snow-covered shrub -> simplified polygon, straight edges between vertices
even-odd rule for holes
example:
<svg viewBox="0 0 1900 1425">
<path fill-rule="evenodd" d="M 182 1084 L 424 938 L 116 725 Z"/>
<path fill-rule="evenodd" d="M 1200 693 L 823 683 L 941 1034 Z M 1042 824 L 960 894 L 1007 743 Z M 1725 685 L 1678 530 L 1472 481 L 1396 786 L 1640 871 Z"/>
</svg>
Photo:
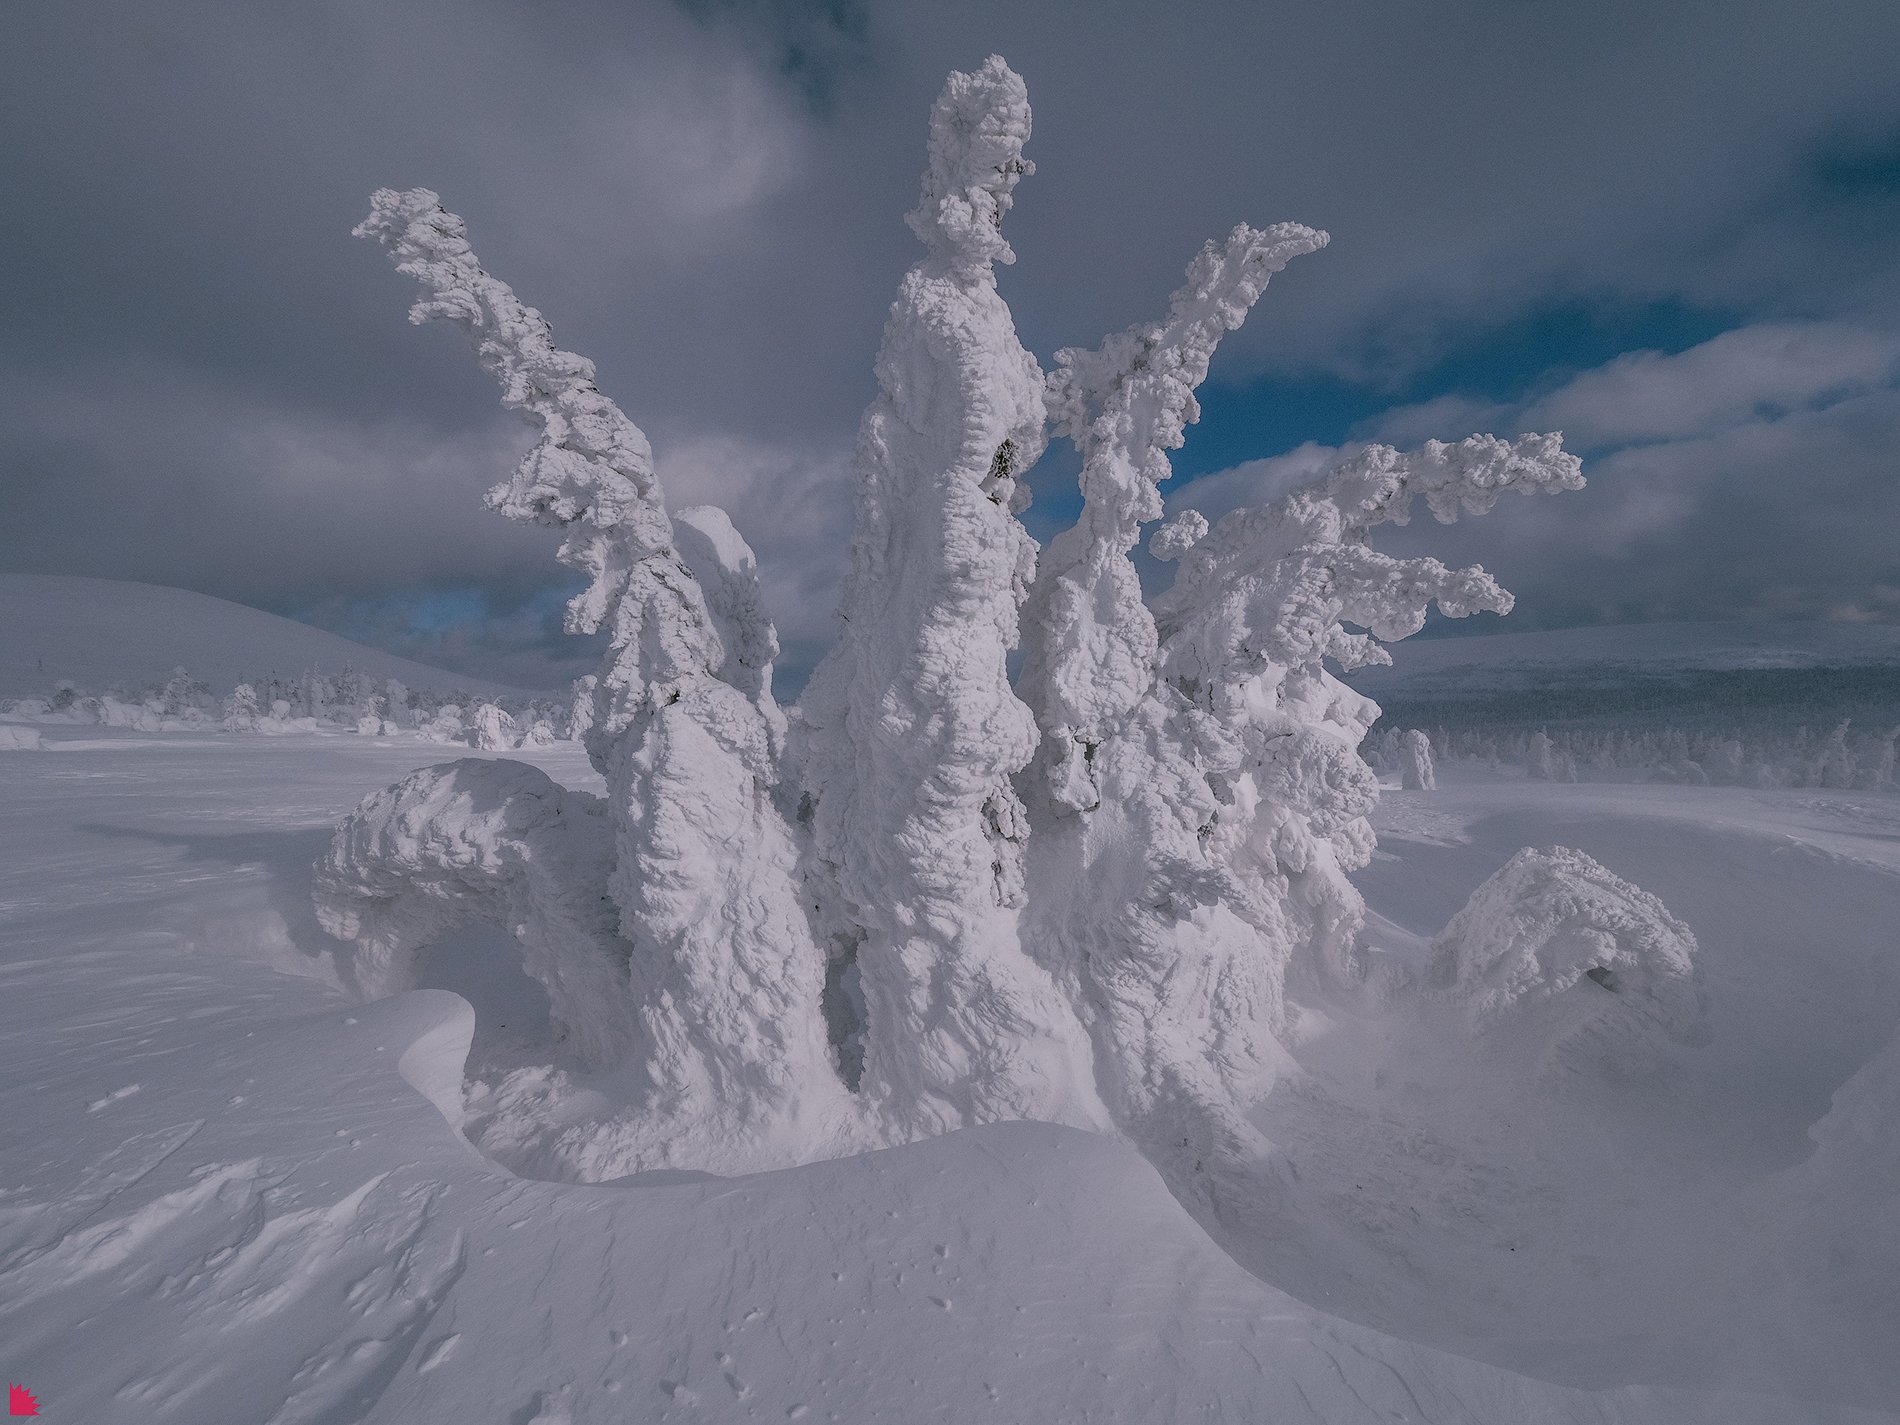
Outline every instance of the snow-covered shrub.
<svg viewBox="0 0 1900 1425">
<path fill-rule="evenodd" d="M 908 219 L 926 251 L 900 285 L 875 366 L 879 390 L 858 435 L 856 524 L 836 643 L 789 718 L 771 694 L 776 637 L 763 609 L 751 550 L 718 509 L 667 511 L 644 434 L 594 386 L 592 364 L 554 346 L 545 321 L 477 263 L 460 221 L 427 190 L 379 191 L 360 229 L 422 285 L 411 319 L 453 322 L 542 438 L 487 503 L 507 517 L 561 529 L 563 561 L 589 575 L 567 624 L 611 640 L 597 674 L 578 683 L 571 719 L 608 791 L 598 804 L 503 762 L 451 763 L 370 798 L 344 826 L 319 874 L 318 904 L 369 991 L 402 983 L 399 966 L 451 919 L 484 918 L 518 931 L 532 972 L 552 986 L 571 956 L 590 1003 L 565 999 L 558 1016 L 594 1060 L 642 1086 L 609 1124 L 560 1130 L 594 1172 L 690 1162 L 761 1166 L 1003 1118 L 1035 1117 L 1123 1131 L 1149 1154 L 1179 1194 L 1218 1213 L 1271 1150 L 1247 1118 L 1283 1060 L 1304 996 L 1354 985 L 1371 973 L 1351 871 L 1370 859 L 1377 779 L 1357 750 L 1379 710 L 1328 671 L 1390 660 L 1381 644 L 1415 633 L 1433 604 L 1452 616 L 1509 609 L 1512 599 L 1486 572 L 1376 553 L 1369 536 L 1423 501 L 1441 523 L 1488 510 L 1502 492 L 1556 493 L 1583 483 L 1556 435 L 1368 448 L 1283 498 L 1208 521 L 1186 513 L 1153 534 L 1152 550 L 1178 565 L 1172 586 L 1145 602 L 1133 562 L 1220 338 L 1241 323 L 1274 273 L 1327 238 L 1298 224 L 1238 228 L 1195 258 L 1165 317 L 1058 356 L 1046 377 L 1020 342 L 995 280 L 1031 117 L 1022 81 L 995 57 L 974 73 L 952 75 L 933 111 L 922 197 Z M 1082 452 L 1082 518 L 1041 554 L 1018 518 L 1051 424 Z M 1403 746 L 1418 781 L 1429 752 L 1417 736 Z"/>
<path fill-rule="evenodd" d="M 1579 850 L 1555 847 L 1522 850 L 1480 887 L 1435 940 L 1426 983 L 1436 993 L 1465 1007 L 1480 1040 L 1527 1057 L 1540 1072 L 1575 1071 L 1628 1075 L 1651 1067 L 1664 1044 L 1698 1044 L 1704 1036 L 1704 1000 L 1695 974 L 1696 938 L 1657 898 L 1622 879 Z"/>
<path fill-rule="evenodd" d="M 37 729 L 12 723 L 0 723 L 0 751 L 34 750 L 42 747 L 42 737 Z"/>
<path fill-rule="evenodd" d="M 468 738 L 470 745 L 480 750 L 505 750 L 518 746 L 520 741 L 514 719 L 494 703 L 485 702 L 477 706 L 469 720 Z"/>
<path fill-rule="evenodd" d="M 442 705 L 430 718 L 417 727 L 418 735 L 424 740 L 446 743 L 467 743 L 468 731 L 460 705 L 451 703 Z"/>
</svg>

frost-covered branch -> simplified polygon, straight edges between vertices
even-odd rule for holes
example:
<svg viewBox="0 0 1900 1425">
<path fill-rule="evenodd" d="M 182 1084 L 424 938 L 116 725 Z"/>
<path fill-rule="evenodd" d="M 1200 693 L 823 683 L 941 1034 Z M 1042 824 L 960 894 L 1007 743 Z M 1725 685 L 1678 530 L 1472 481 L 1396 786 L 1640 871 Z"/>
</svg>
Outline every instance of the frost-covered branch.
<svg viewBox="0 0 1900 1425">
<path fill-rule="evenodd" d="M 669 553 L 672 537 L 647 438 L 595 385 L 592 361 L 556 347 L 541 313 L 521 303 L 509 286 L 485 272 L 469 244 L 463 219 L 443 209 L 436 193 L 420 188 L 404 191 L 380 189 L 372 197 L 372 212 L 353 232 L 383 245 L 400 271 L 417 279 L 424 290 L 410 310 L 411 322 L 446 321 L 463 330 L 483 365 L 501 384 L 503 403 L 543 429 L 543 438 L 521 461 L 510 480 L 488 492 L 487 504 L 512 519 L 560 527 L 567 533 L 560 558 L 590 576 L 590 585 L 570 606 L 570 631 L 596 632 L 638 560 Z M 691 636 L 698 620 L 689 617 L 665 633 L 663 642 Z M 674 651 L 684 665 L 705 660 L 683 647 Z"/>
<path fill-rule="evenodd" d="M 1405 523 L 1414 497 L 1423 496 L 1439 522 L 1452 523 L 1460 511 L 1483 514 L 1503 491 L 1556 493 L 1583 487 L 1578 459 L 1563 452 L 1558 435 L 1526 435 L 1513 442 L 1478 435 L 1453 445 L 1433 441 L 1414 454 L 1374 445 L 1317 480 L 1266 506 L 1235 511 L 1195 538 L 1173 523 L 1158 532 L 1156 550 L 1180 559 L 1176 580 L 1153 604 L 1163 641 L 1162 674 L 1194 700 L 1213 709 L 1267 669 L 1318 671 L 1319 659 L 1332 655 L 1347 663 L 1386 661 L 1383 652 L 1353 641 L 1340 623 L 1356 623 L 1386 641 L 1416 633 L 1433 602 L 1450 616 L 1509 611 L 1512 597 L 1479 567 L 1455 571 L 1432 559 L 1394 559 L 1366 547 L 1367 531 L 1382 523 Z"/>
<path fill-rule="evenodd" d="M 1085 505 L 1077 524 L 1057 536 L 1043 556 L 1024 617 L 1026 651 L 1021 686 L 1040 723 L 1049 790 L 1058 808 L 1083 810 L 1097 801 L 1090 758 L 1108 730 L 1145 693 L 1154 676 L 1155 632 L 1130 555 L 1139 541 L 1141 526 L 1162 516 L 1158 486 L 1172 474 L 1167 452 L 1182 445 L 1186 426 L 1200 416 L 1193 391 L 1204 381 L 1212 355 L 1225 333 L 1240 326 L 1274 274 L 1294 257 L 1322 248 L 1328 235 L 1299 224 L 1283 222 L 1263 231 L 1241 224 L 1220 247 L 1210 241 L 1188 269 L 1186 284 L 1172 295 L 1168 317 L 1110 336 L 1097 351 L 1062 349 L 1048 381 L 1048 405 L 1056 431 L 1073 439 L 1084 458 L 1079 482 Z"/>
</svg>

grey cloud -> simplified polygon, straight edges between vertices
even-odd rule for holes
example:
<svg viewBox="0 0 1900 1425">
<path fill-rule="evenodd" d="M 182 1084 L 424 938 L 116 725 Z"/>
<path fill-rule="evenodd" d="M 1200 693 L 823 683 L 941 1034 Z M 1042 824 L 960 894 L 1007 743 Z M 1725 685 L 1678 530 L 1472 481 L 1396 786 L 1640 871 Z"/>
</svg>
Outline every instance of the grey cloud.
<svg viewBox="0 0 1900 1425">
<path fill-rule="evenodd" d="M 843 454 L 871 388 L 870 363 L 894 284 L 916 249 L 900 218 L 914 197 L 926 109 L 945 72 L 1002 51 L 1030 81 L 1038 167 L 1010 219 L 1020 263 L 1002 278 L 1030 346 L 1046 354 L 1156 313 L 1199 243 L 1243 220 L 1301 219 L 1333 230 L 1333 246 L 1290 267 L 1220 358 L 1216 380 L 1317 368 L 1394 382 L 1477 334 L 1556 301 L 1697 301 L 1765 321 L 1900 328 L 1892 230 L 1824 167 L 1827 154 L 1875 151 L 1900 129 L 1900 10 L 1847 0 L 1822 23 L 1786 2 L 1683 6 L 1361 1 L 1297 8 L 1207 3 L 859 5 L 847 0 L 544 0 L 316 0 L 299 6 L 24 2 L 11 7 L 0 65 L 0 257 L 18 277 L 0 351 L 8 386 L 0 460 L 11 516 L 0 531 L 0 566 L 117 572 L 285 606 L 386 608 L 401 590 L 481 587 L 506 611 L 560 583 L 544 542 L 479 510 L 479 494 L 520 448 L 482 375 L 446 334 L 403 325 L 408 285 L 348 234 L 374 185 L 428 184 L 467 217 L 483 260 L 547 316 L 654 439 L 675 504 L 718 497 L 758 548 L 794 664 L 823 645 L 849 530 Z M 1641 365 L 1603 376 L 1594 411 L 1649 380 Z M 1578 603 L 1619 597 L 1582 570 Z M 535 658 L 539 622 L 509 632 Z"/>
</svg>

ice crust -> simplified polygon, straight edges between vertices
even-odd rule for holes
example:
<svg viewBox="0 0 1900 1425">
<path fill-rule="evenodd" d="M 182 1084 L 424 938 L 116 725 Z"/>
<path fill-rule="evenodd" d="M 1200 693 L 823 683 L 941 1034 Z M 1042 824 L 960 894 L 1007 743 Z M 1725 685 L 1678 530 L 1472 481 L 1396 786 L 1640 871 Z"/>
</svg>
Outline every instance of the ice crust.
<svg viewBox="0 0 1900 1425">
<path fill-rule="evenodd" d="M 1281 1168 L 1252 1115 L 1287 1062 L 1307 1005 L 1366 986 L 1387 1000 L 1421 988 L 1365 944 L 1365 908 L 1348 875 L 1371 860 L 1378 780 L 1358 750 L 1379 709 L 1328 672 L 1390 661 L 1383 644 L 1417 631 L 1432 605 L 1453 616 L 1510 609 L 1510 596 L 1483 570 L 1377 553 L 1368 538 L 1422 499 L 1441 523 L 1488 510 L 1502 492 L 1557 493 L 1583 485 L 1557 434 L 1366 449 L 1286 497 L 1208 522 L 1190 512 L 1153 533 L 1152 552 L 1178 565 L 1171 587 L 1145 602 L 1133 560 L 1221 337 L 1242 322 L 1274 274 L 1328 238 L 1299 224 L 1238 228 L 1197 255 L 1163 318 L 1059 355 L 1047 378 L 1019 340 L 993 268 L 1014 258 L 1000 228 L 1024 175 L 1031 116 L 1023 81 L 996 57 L 950 79 L 933 110 L 922 194 L 908 221 L 927 251 L 902 280 L 875 364 L 879 391 L 858 433 L 856 523 L 835 644 L 789 717 L 771 696 L 775 642 L 749 548 L 717 508 L 667 513 L 645 438 L 506 286 L 480 269 L 457 219 L 428 190 L 380 191 L 363 226 L 424 289 L 411 317 L 454 321 L 544 438 L 488 503 L 510 517 L 563 528 L 563 558 L 593 580 L 569 611 L 573 627 L 612 635 L 600 672 L 580 686 L 573 720 L 608 788 L 601 803 L 497 763 L 452 763 L 369 799 L 340 831 L 317 888 L 326 925 L 357 944 L 353 970 L 366 993 L 397 985 L 405 959 L 454 916 L 487 918 L 514 930 L 562 1025 L 592 1065 L 631 1072 L 641 1091 L 577 1150 L 594 1177 L 658 1166 L 765 1167 L 1002 1120 L 1034 1118 L 1126 1135 L 1206 1222 L 1242 1217 Z M 1613 1058 L 1632 1035 L 1693 1036 L 1692 938 L 1652 899 L 1571 852 L 1513 860 L 1440 937 L 1436 992 L 1464 996 L 1478 1022 L 1525 1024 L 1598 967 L 1622 997 L 1538 1020 L 1550 1051 Z M 1051 427 L 1081 451 L 1083 513 L 1042 555 L 1018 518 Z M 1430 748 L 1405 742 L 1407 786 L 1431 786 Z M 1497 1004 L 1475 988 L 1500 974 L 1516 989 Z"/>
</svg>

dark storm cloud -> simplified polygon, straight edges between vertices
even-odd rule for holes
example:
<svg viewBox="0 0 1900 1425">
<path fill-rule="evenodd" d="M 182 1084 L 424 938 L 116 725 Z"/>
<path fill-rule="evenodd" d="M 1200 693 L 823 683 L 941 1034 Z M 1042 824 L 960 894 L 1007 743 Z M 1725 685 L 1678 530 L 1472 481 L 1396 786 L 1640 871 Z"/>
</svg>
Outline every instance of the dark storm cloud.
<svg viewBox="0 0 1900 1425">
<path fill-rule="evenodd" d="M 1333 230 L 1333 247 L 1291 266 L 1217 364 L 1223 449 L 1273 456 L 1298 442 L 1298 413 L 1259 407 L 1286 392 L 1343 390 L 1352 409 L 1472 394 L 1450 375 L 1491 353 L 1490 410 L 1516 416 L 1588 365 L 1558 341 L 1501 346 L 1557 310 L 1684 310 L 1709 332 L 1815 319 L 1879 336 L 1900 314 L 1893 223 L 1900 158 L 1900 11 L 1888 3 L 1830 5 L 1826 22 L 1791 4 L 1601 5 L 1403 0 L 1306 6 L 999 3 L 862 5 L 843 0 L 504 3 L 60 4 L 14 4 L 0 61 L 0 255 L 11 278 L 0 342 L 0 567 L 150 578 L 304 613 L 390 643 L 429 638 L 472 671 L 568 666 L 545 617 L 559 579 L 546 539 L 481 512 L 478 499 L 528 438 L 496 413 L 491 387 L 447 333 L 404 325 L 408 285 L 348 234 L 373 186 L 427 184 L 469 220 L 477 251 L 551 321 L 653 437 L 674 504 L 717 498 L 759 548 L 793 665 L 808 664 L 826 637 L 850 504 L 845 462 L 887 303 L 914 246 L 899 218 L 914 197 L 925 111 L 945 72 L 1000 50 L 1030 81 L 1038 168 L 1010 219 L 1019 265 L 1002 276 L 1027 341 L 1043 355 L 1156 312 L 1199 243 L 1243 220 L 1299 219 Z M 1807 402 L 1742 448 L 1740 429 L 1605 451 L 1596 491 L 1537 512 L 1567 530 L 1564 615 L 1766 605 L 1887 618 L 1878 531 L 1857 520 L 1792 543 L 1777 566 L 1719 569 L 1719 540 L 1790 519 L 1801 486 L 1882 499 L 1881 417 Z M 458 641 L 402 617 L 454 592 L 488 617 Z M 1473 545 L 1529 538 L 1503 514 L 1473 527 Z M 1640 501 L 1619 487 L 1693 516 L 1629 526 Z M 1832 454 L 1822 468 L 1788 442 L 1797 436 Z M 1054 462 L 1041 498 L 1060 508 Z"/>
</svg>

